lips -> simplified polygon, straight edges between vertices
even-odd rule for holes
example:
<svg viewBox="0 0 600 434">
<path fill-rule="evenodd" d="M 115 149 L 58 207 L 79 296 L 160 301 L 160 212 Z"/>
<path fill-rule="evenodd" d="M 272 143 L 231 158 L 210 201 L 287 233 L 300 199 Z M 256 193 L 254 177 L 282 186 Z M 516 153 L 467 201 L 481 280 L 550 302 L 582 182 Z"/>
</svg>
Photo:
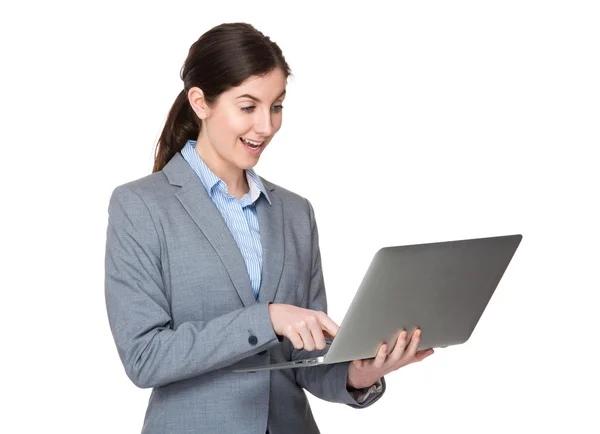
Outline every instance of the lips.
<svg viewBox="0 0 600 434">
<path fill-rule="evenodd" d="M 241 138 L 239 138 L 247 152 L 251 155 L 255 157 L 258 157 L 264 148 L 264 146 L 263 148 L 264 142 L 262 142 L 258 145 L 253 145 L 248 142 L 247 139 Z"/>
<path fill-rule="evenodd" d="M 242 142 L 252 147 L 252 148 L 256 148 L 260 146 L 264 143 L 264 141 L 254 140 L 249 139 L 241 137 Z"/>
</svg>

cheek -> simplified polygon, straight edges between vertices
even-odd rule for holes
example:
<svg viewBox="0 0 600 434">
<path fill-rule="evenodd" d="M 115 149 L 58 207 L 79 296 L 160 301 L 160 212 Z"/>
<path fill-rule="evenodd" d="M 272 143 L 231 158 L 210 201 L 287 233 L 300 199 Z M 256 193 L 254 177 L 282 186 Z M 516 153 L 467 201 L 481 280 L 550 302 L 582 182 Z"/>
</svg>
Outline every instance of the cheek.
<svg viewBox="0 0 600 434">
<path fill-rule="evenodd" d="M 228 130 L 231 135 L 235 138 L 245 135 L 252 127 L 252 117 L 246 114 L 233 114 L 228 119 Z"/>
<path fill-rule="evenodd" d="M 226 146 L 230 146 L 228 144 L 232 139 L 235 140 L 240 136 L 247 132 L 251 125 L 250 117 L 231 111 L 223 114 L 215 119 L 213 131 L 216 136 L 218 135 L 218 142 Z"/>
<path fill-rule="evenodd" d="M 274 130 L 273 134 L 274 134 L 280 130 L 282 123 L 282 116 L 280 115 L 278 116 L 273 118 L 272 122 L 273 126 L 273 130 Z"/>
</svg>

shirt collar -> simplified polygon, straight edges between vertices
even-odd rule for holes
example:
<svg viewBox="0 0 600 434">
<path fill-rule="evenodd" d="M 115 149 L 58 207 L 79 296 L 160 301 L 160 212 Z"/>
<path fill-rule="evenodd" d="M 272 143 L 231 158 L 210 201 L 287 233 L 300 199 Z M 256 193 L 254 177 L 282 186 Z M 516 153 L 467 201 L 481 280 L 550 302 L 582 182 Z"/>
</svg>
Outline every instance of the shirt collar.
<svg viewBox="0 0 600 434">
<path fill-rule="evenodd" d="M 205 163 L 195 150 L 196 140 L 188 140 L 181 151 L 182 155 L 199 177 L 210 197 L 212 198 L 214 189 L 217 184 L 221 183 L 226 190 L 226 185 Z M 262 182 L 253 169 L 246 169 L 245 171 L 249 188 L 250 202 L 253 203 L 259 198 L 262 193 L 271 205 L 271 201 Z"/>
</svg>

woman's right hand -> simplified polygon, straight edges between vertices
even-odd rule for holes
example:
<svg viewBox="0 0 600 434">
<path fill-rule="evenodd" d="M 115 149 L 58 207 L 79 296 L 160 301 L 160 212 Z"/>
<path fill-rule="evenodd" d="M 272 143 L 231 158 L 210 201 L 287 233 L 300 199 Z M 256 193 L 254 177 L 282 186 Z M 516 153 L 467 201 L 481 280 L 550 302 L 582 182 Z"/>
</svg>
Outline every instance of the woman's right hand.
<svg viewBox="0 0 600 434">
<path fill-rule="evenodd" d="M 316 349 L 321 350 L 326 348 L 325 338 L 333 339 L 337 333 L 339 326 L 323 312 L 306 309 L 287 304 L 270 304 L 268 308 L 272 325 L 274 330 L 277 335 L 284 336 L 288 338 L 296 349 L 304 349 L 308 351 L 312 351 Z"/>
</svg>

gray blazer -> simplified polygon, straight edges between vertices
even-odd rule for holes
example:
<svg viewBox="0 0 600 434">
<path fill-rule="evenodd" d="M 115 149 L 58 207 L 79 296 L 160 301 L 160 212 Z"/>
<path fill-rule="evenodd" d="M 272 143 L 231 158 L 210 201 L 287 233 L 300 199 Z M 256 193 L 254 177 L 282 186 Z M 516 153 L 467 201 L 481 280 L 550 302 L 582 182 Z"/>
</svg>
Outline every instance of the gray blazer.
<svg viewBox="0 0 600 434">
<path fill-rule="evenodd" d="M 248 363 L 279 362 L 319 355 L 323 352 L 295 350 L 289 340 L 277 338 L 270 321 L 268 303 L 283 303 L 326 312 L 326 299 L 318 241 L 318 234 L 312 207 L 306 199 L 264 180 L 272 205 L 262 195 L 256 203 L 264 259 L 259 302 L 255 302 L 244 260 L 224 220 L 195 173 L 178 152 L 161 171 L 115 188 L 110 200 L 106 252 L 105 296 L 110 327 L 125 371 L 135 385 L 152 389 L 142 431 L 149 434 L 236 433 L 306 434 L 319 432 L 303 389 L 322 399 L 360 408 L 370 405 L 383 395 L 374 395 L 361 405 L 346 390 L 348 363 L 306 368 L 250 373 L 233 373 L 230 368 Z"/>
</svg>

